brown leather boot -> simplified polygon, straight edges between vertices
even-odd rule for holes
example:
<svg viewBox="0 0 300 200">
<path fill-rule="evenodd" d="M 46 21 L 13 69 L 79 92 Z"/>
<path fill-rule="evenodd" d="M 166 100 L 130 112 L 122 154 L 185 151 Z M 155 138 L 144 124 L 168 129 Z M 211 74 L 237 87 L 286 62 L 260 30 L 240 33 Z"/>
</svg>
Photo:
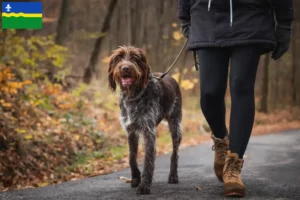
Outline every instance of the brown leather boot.
<svg viewBox="0 0 300 200">
<path fill-rule="evenodd" d="M 223 169 L 225 164 L 225 160 L 227 153 L 227 152 L 229 149 L 229 140 L 228 136 L 225 136 L 224 139 L 222 139 L 216 138 L 212 133 L 211 138 L 213 139 L 214 143 L 214 144 L 212 148 L 215 152 L 214 169 L 216 175 L 219 180 L 219 181 L 223 182 Z"/>
<path fill-rule="evenodd" d="M 224 188 L 224 195 L 228 197 L 244 197 L 245 195 L 245 187 L 241 179 L 241 170 L 243 166 L 243 161 L 244 160 L 239 158 L 238 154 L 228 151 L 223 172 Z"/>
</svg>

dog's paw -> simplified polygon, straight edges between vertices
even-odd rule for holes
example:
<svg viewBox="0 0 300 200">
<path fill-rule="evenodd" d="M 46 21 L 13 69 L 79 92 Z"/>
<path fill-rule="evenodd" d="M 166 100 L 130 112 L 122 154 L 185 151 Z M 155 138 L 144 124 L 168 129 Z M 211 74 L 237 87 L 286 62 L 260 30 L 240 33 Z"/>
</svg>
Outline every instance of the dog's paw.
<svg viewBox="0 0 300 200">
<path fill-rule="evenodd" d="M 178 175 L 177 174 L 175 175 L 169 175 L 168 182 L 170 184 L 175 184 L 179 183 Z"/>
<path fill-rule="evenodd" d="M 145 195 L 150 194 L 150 187 L 146 186 L 142 184 L 142 185 L 139 186 L 137 190 L 137 195 Z"/>
<path fill-rule="evenodd" d="M 138 187 L 139 186 L 141 182 L 141 178 L 132 178 L 131 183 L 131 187 L 134 188 Z"/>
</svg>

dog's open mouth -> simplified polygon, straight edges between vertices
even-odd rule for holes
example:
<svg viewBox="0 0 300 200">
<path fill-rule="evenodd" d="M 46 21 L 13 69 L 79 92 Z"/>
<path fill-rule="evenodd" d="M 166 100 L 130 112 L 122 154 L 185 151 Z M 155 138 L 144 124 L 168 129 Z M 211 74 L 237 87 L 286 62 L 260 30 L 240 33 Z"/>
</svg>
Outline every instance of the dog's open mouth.
<svg viewBox="0 0 300 200">
<path fill-rule="evenodd" d="M 121 78 L 121 82 L 123 86 L 127 86 L 131 85 L 133 81 L 132 77 L 131 77 L 127 75 L 126 75 L 122 77 Z"/>
</svg>

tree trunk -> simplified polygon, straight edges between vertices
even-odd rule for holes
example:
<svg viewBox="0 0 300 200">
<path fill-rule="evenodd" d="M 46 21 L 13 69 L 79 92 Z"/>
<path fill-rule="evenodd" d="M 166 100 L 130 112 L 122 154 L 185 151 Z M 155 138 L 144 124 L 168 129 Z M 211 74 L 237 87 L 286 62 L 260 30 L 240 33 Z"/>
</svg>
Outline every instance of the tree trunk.
<svg viewBox="0 0 300 200">
<path fill-rule="evenodd" d="M 282 77 L 280 76 L 280 72 L 279 70 L 282 64 L 281 65 L 282 59 L 280 59 L 275 62 L 274 73 L 275 73 L 274 76 L 273 80 L 274 86 L 274 90 L 273 101 L 272 106 L 273 104 L 273 109 L 276 110 L 277 110 L 279 105 L 282 104 L 282 98 L 280 94 L 279 96 L 279 89 L 280 81 Z"/>
<path fill-rule="evenodd" d="M 121 35 L 123 35 L 123 33 L 121 33 L 121 29 L 122 31 L 121 26 L 122 28 L 121 24 L 122 18 L 123 17 L 122 12 L 123 8 L 120 5 L 120 3 L 117 8 L 117 12 L 116 27 L 116 34 L 115 34 L 117 38 L 115 38 L 115 43 L 114 47 L 118 46 L 120 45 L 122 40 Z"/>
<path fill-rule="evenodd" d="M 128 5 L 127 9 L 128 25 L 128 44 L 131 45 L 133 44 L 133 34 L 132 23 L 133 19 L 132 12 L 133 14 L 131 6 L 132 1 L 131 0 L 127 0 L 127 7 Z"/>
<path fill-rule="evenodd" d="M 61 7 L 60 16 L 58 22 L 56 33 L 56 37 L 55 40 L 56 44 L 61 45 L 63 45 L 64 42 L 67 37 L 68 33 L 69 16 L 71 5 L 71 0 L 63 0 L 62 3 Z"/>
<path fill-rule="evenodd" d="M 163 42 L 161 41 L 161 37 L 163 34 L 164 21 L 163 17 L 164 11 L 164 1 L 160 1 L 160 2 L 156 4 L 156 9 L 157 9 L 156 13 L 157 17 L 156 21 L 157 27 L 157 34 L 155 39 L 156 39 L 154 48 L 155 52 L 155 62 L 153 68 L 154 66 L 154 71 L 162 71 L 161 66 L 162 66 L 161 62 L 166 60 L 161 59 L 161 58 L 163 55 L 163 51 L 161 51 Z"/>
<path fill-rule="evenodd" d="M 141 1 L 141 21 L 139 33 L 139 44 L 142 46 L 146 44 L 145 40 L 146 30 L 147 15 L 145 7 L 146 7 L 145 5 L 145 1 Z"/>
<path fill-rule="evenodd" d="M 7 36 L 7 30 L 5 29 L 3 29 L 0 33 L 1 38 L 0 43 L 0 59 L 5 55 L 5 51 Z"/>
<path fill-rule="evenodd" d="M 260 112 L 268 113 L 268 94 L 269 76 L 269 70 L 270 54 L 266 54 L 263 67 L 263 80 L 261 89 L 261 97 L 260 108 Z"/>
<path fill-rule="evenodd" d="M 297 102 L 297 85 L 296 81 L 297 71 L 296 72 L 297 66 L 297 22 L 294 23 L 293 32 L 292 49 L 292 78 L 291 82 L 292 88 L 292 105 L 295 106 L 296 106 Z"/>
<path fill-rule="evenodd" d="M 295 48 L 293 54 L 293 62 L 297 62 L 293 65 L 294 79 L 294 83 L 295 101 L 295 105 L 300 106 L 300 59 L 298 55 L 299 55 L 299 48 L 300 42 L 299 44 L 300 37 L 299 39 L 300 27 L 300 2 L 299 0 L 295 0 L 297 1 L 294 1 L 294 11 L 295 19 L 294 23 L 295 25 L 294 27 L 295 31 L 293 36 L 294 38 L 294 42 Z"/>
<path fill-rule="evenodd" d="M 92 79 L 93 73 L 94 71 L 95 73 L 96 65 L 98 62 L 98 58 L 99 56 L 102 43 L 105 36 L 102 35 L 98 37 L 95 43 L 94 48 L 92 52 L 88 63 L 84 73 L 83 82 L 89 85 Z M 107 33 L 110 27 L 110 22 L 115 9 L 117 4 L 118 0 L 111 0 L 110 4 L 108 8 L 108 11 L 105 17 L 103 25 L 101 31 L 101 33 Z"/>
</svg>

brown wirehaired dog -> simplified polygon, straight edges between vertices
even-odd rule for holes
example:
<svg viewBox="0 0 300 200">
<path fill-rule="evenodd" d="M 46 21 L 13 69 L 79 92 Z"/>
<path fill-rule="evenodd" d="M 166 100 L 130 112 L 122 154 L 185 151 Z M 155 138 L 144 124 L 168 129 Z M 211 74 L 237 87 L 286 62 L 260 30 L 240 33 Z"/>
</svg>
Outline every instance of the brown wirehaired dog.
<svg viewBox="0 0 300 200">
<path fill-rule="evenodd" d="M 178 149 L 182 138 L 181 133 L 182 104 L 180 88 L 175 80 L 171 76 L 166 76 L 160 80 L 156 79 L 151 75 L 149 66 L 145 55 L 141 49 L 132 46 L 126 47 L 122 46 L 115 50 L 110 59 L 108 74 L 110 88 L 115 91 L 118 84 L 121 90 L 120 101 L 120 120 L 123 127 L 127 133 L 130 152 L 130 156 L 129 160 L 131 171 L 132 180 L 131 187 L 138 187 L 137 194 L 149 194 L 153 176 L 156 150 L 155 152 L 156 135 L 155 128 L 164 118 L 168 121 L 169 127 L 171 133 L 173 145 L 173 152 L 171 158 L 170 175 L 169 173 L 168 183 L 178 183 L 178 176 L 177 172 L 178 162 Z M 145 144 L 145 152 L 144 167 L 142 177 L 138 167 L 137 160 L 138 142 L 140 133 L 143 135 Z"/>
</svg>

